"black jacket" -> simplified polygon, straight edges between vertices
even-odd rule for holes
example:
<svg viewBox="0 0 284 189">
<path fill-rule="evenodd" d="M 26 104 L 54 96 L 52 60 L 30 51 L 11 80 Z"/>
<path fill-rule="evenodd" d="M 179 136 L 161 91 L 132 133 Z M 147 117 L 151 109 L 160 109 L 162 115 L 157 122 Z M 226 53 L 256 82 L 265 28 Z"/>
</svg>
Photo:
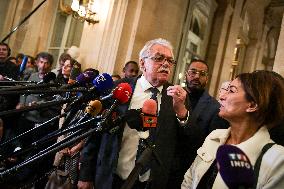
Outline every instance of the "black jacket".
<svg viewBox="0 0 284 189">
<path fill-rule="evenodd" d="M 112 185 L 113 173 L 114 175 L 117 165 L 118 155 L 121 145 L 122 136 L 125 123 L 121 123 L 121 130 L 116 134 L 105 133 L 102 135 L 98 134 L 90 139 L 89 140 L 83 150 L 82 156 L 80 176 L 80 180 L 85 181 L 95 181 L 95 189 L 110 189 Z M 178 128 L 179 125 L 174 112 L 172 102 L 172 97 L 166 95 L 166 90 L 169 85 L 167 82 L 163 88 L 159 115 L 158 118 L 158 129 L 156 137 L 156 153 L 162 164 L 160 164 L 154 159 L 151 163 L 151 188 L 160 189 L 167 188 L 166 184 L 168 179 L 171 164 L 172 163 L 176 145 Z M 137 79 L 123 79 L 118 82 L 125 82 L 129 83 L 134 91 Z M 118 111 L 122 114 L 128 109 L 130 103 L 119 106 Z"/>
</svg>

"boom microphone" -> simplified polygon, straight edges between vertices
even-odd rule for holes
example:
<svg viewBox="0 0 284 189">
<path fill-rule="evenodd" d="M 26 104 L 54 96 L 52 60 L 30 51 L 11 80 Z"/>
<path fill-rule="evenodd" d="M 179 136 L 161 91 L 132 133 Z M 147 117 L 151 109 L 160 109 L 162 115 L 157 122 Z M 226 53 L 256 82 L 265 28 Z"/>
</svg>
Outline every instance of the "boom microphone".
<svg viewBox="0 0 284 189">
<path fill-rule="evenodd" d="M 85 110 L 85 113 L 80 118 L 77 122 L 76 124 L 78 124 L 85 120 L 85 119 L 90 117 L 94 117 L 98 115 L 102 109 L 102 103 L 98 100 L 92 100 L 94 101 L 90 101 L 87 106 Z M 71 123 L 69 124 L 71 124 L 75 121 L 71 121 Z"/>
<path fill-rule="evenodd" d="M 157 127 L 157 104 L 155 100 L 151 99 L 147 99 L 143 104 L 143 106 L 141 110 L 131 109 L 127 111 L 125 115 L 125 119 L 127 123 L 131 129 L 135 129 L 138 131 L 145 131 L 150 129 L 148 128 L 153 128 Z"/>
<path fill-rule="evenodd" d="M 6 88 L 0 89 L 0 91 L 15 91 L 22 90 L 39 89 L 45 87 L 59 86 L 58 85 L 60 84 L 50 83 L 48 83 L 56 78 L 56 75 L 52 72 L 50 72 L 46 74 L 41 81 L 37 82 L 36 84 L 32 84 L 25 86 L 18 86 Z M 25 81 L 27 84 L 27 82 L 30 83 L 34 81 Z"/>
<path fill-rule="evenodd" d="M 149 128 L 156 128 L 157 126 L 157 102 L 155 100 L 151 99 L 147 99 L 143 104 L 141 111 L 141 115 L 143 119 L 143 127 L 144 129 Z"/>
<path fill-rule="evenodd" d="M 83 74 L 85 79 L 87 83 L 92 83 L 92 82 L 99 74 L 100 73 L 95 73 L 95 72 L 91 70 L 86 70 L 88 71 L 84 71 L 82 74 Z"/>
<path fill-rule="evenodd" d="M 72 102 L 66 107 L 64 111 L 66 112 L 71 110 L 73 108 L 85 102 L 98 98 L 101 94 L 110 89 L 113 87 L 113 82 L 112 78 L 109 74 L 105 73 L 98 75 L 93 81 L 93 87 L 90 88 L 89 91 L 84 94 Z"/>
<path fill-rule="evenodd" d="M 222 145 L 218 148 L 217 152 L 216 157 L 218 169 L 221 176 L 226 185 L 231 189 L 252 189 L 255 181 L 253 168 L 248 157 L 247 156 L 242 150 L 235 146 L 231 145 Z"/>
<path fill-rule="evenodd" d="M 71 80 L 69 80 L 67 85 L 64 85 L 59 88 L 61 89 L 67 89 L 73 87 L 82 86 L 86 86 L 86 84 L 93 80 L 94 78 L 94 74 L 91 73 L 93 72 L 88 72 L 86 73 L 82 73 L 77 76 L 75 81 L 72 80 L 71 84 L 70 81 Z M 91 79 L 92 77 L 92 80 Z"/>
<path fill-rule="evenodd" d="M 132 93 L 132 89 L 130 85 L 127 83 L 121 83 L 117 85 L 117 86 L 112 92 L 113 96 L 112 94 L 113 99 L 115 99 L 110 108 L 106 110 L 106 111 L 102 113 L 102 118 L 103 118 L 100 124 L 99 125 L 98 129 L 102 131 L 107 131 L 111 133 L 112 133 L 116 132 L 119 128 L 119 124 L 122 120 L 121 117 L 117 116 L 115 112 L 113 112 L 116 107 L 120 104 L 122 104 L 128 102 Z"/>
</svg>

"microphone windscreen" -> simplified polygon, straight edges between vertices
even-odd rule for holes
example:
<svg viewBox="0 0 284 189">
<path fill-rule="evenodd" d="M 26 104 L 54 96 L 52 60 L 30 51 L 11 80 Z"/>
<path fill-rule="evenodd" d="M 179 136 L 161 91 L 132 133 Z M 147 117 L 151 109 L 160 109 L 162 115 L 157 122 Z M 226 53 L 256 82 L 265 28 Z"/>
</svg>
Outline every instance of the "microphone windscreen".
<svg viewBox="0 0 284 189">
<path fill-rule="evenodd" d="M 147 99 L 143 104 L 142 109 L 142 113 L 150 115 L 156 115 L 157 113 L 157 102 L 155 100 L 151 99 Z"/>
<path fill-rule="evenodd" d="M 130 128 L 132 129 L 136 129 L 138 131 L 142 131 L 143 125 L 143 121 L 141 115 L 140 110 L 132 109 L 128 110 L 127 110 L 124 117 L 125 117 L 125 120 Z"/>
<path fill-rule="evenodd" d="M 143 125 L 144 131 L 146 128 L 146 130 L 150 128 L 156 128 L 157 126 L 157 102 L 155 100 L 151 99 L 148 99 L 144 101 L 141 111 L 141 115 L 143 119 Z"/>
<path fill-rule="evenodd" d="M 100 74 L 93 80 L 93 84 L 95 87 L 99 92 L 103 92 L 107 90 L 112 88 L 113 86 L 113 82 L 112 78 L 109 74 L 105 73 L 101 74 Z"/>
<path fill-rule="evenodd" d="M 97 74 L 93 71 L 86 71 L 84 72 L 83 73 L 85 77 L 85 79 L 87 83 L 90 83 L 99 75 Z"/>
<path fill-rule="evenodd" d="M 85 110 L 85 112 L 91 114 L 93 116 L 97 116 L 95 115 L 99 114 L 102 109 L 102 103 L 98 100 L 93 100 L 95 101 L 90 101 L 87 106 Z"/>
<path fill-rule="evenodd" d="M 127 83 L 120 83 L 120 85 L 119 83 L 115 89 L 114 88 L 113 94 L 113 98 L 118 100 L 121 104 L 128 102 L 128 100 L 129 100 L 132 93 L 132 89 L 130 85 Z"/>
<path fill-rule="evenodd" d="M 218 169 L 221 176 L 226 185 L 231 189 L 240 188 L 249 188 L 253 187 L 255 179 L 254 178 L 254 173 L 253 168 L 248 157 L 247 156 L 242 150 L 235 146 L 229 145 L 222 145 L 218 148 L 217 152 L 216 157 Z"/>
<path fill-rule="evenodd" d="M 80 86 L 85 86 L 87 82 L 87 80 L 86 76 L 82 73 L 80 74 L 78 74 L 80 75 L 76 77 L 76 82 L 80 84 Z"/>
<path fill-rule="evenodd" d="M 20 66 L 19 72 L 20 74 L 23 73 L 26 67 L 28 61 L 28 57 L 26 56 L 25 55 Z"/>
<path fill-rule="evenodd" d="M 56 79 L 56 74 L 52 72 L 48 72 L 50 73 L 45 74 L 42 81 L 44 82 L 42 83 L 50 83 L 48 82 L 52 81 Z"/>
</svg>

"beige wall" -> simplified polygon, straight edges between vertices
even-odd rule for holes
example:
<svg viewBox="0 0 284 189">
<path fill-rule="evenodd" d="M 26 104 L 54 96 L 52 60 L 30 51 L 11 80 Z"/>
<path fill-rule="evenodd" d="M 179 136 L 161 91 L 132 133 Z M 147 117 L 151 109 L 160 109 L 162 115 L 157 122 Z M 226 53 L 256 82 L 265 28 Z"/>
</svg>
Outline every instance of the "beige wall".
<svg viewBox="0 0 284 189">
<path fill-rule="evenodd" d="M 273 71 L 277 72 L 283 76 L 284 78 L 284 14 L 283 14 L 281 27 L 280 34 L 279 38 L 278 43 L 275 59 L 273 70 Z"/>
<path fill-rule="evenodd" d="M 57 7 L 57 0 L 48 0 L 22 25 L 18 29 L 17 31 L 13 33 L 7 41 L 12 49 L 12 55 L 16 55 L 17 53 L 21 53 L 28 54 L 34 56 L 40 51 L 45 51 L 47 48 L 48 36 L 48 32 L 50 31 L 52 19 L 55 11 Z M 19 25 L 20 22 L 30 13 L 31 13 L 34 8 L 42 2 L 42 0 L 23 0 L 21 1 L 11 1 L 10 5 L 10 9 L 18 9 L 15 13 L 14 17 L 9 14 L 6 20 L 5 29 L 4 31 L 9 31 Z"/>
<path fill-rule="evenodd" d="M 149 0 L 139 0 L 134 2 L 130 1 L 127 11 L 126 18 L 124 23 L 123 32 L 119 47 L 118 54 L 116 61 L 115 72 L 120 74 L 125 62 L 131 59 L 138 62 L 139 58 L 138 54 L 144 45 L 146 41 L 157 38 L 162 38 L 166 39 L 170 41 L 174 47 L 175 55 L 176 55 L 178 50 L 181 37 L 182 30 L 188 2 L 184 0 L 155 0 L 157 1 Z"/>
<path fill-rule="evenodd" d="M 240 29 L 243 23 L 243 16 L 244 9 L 250 13 L 250 31 L 244 57 L 243 72 L 252 71 L 257 68 L 260 69 L 267 69 L 266 65 L 262 65 L 262 59 L 264 52 L 264 48 L 270 27 L 263 24 L 266 12 L 265 9 L 269 1 L 263 0 L 256 1 L 252 0 L 237 0 L 235 6 L 231 5 L 231 1 L 215 0 L 134 0 L 96 0 L 95 2 L 98 9 L 97 13 L 100 22 L 95 25 L 89 25 L 85 23 L 82 35 L 80 47 L 81 54 L 80 58 L 83 68 L 92 67 L 111 74 L 114 72 L 120 74 L 125 62 L 129 60 L 133 60 L 138 61 L 138 54 L 145 42 L 152 39 L 161 37 L 171 41 L 175 49 L 175 54 L 181 64 L 182 56 L 186 43 L 182 39 L 187 33 L 192 12 L 189 5 L 196 3 L 203 3 L 210 7 L 210 17 L 208 21 L 208 36 L 205 36 L 205 44 L 202 48 L 200 54 L 209 63 L 211 75 L 209 89 L 210 94 L 215 95 L 219 87 L 220 83 L 228 79 L 237 38 L 240 34 Z M 48 50 L 48 38 L 52 29 L 52 23 L 57 8 L 58 0 L 48 0 L 8 41 L 13 50 L 14 54 L 21 52 L 27 54 L 34 55 L 40 51 Z M 11 0 L 8 9 L 2 34 L 7 33 L 15 26 L 43 0 Z M 282 70 L 281 64 L 283 51 L 281 38 L 279 40 L 275 63 L 274 70 L 278 69 Z"/>
</svg>

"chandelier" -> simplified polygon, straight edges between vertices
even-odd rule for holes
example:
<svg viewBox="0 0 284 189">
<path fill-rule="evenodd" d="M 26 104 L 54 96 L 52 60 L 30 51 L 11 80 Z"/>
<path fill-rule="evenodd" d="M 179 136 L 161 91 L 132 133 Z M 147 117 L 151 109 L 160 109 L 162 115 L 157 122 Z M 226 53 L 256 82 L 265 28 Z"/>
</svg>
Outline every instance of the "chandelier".
<svg viewBox="0 0 284 189">
<path fill-rule="evenodd" d="M 64 13 L 70 15 L 72 15 L 74 18 L 79 20 L 83 22 L 85 21 L 89 23 L 87 24 L 95 24 L 99 22 L 100 21 L 96 19 L 96 15 L 94 3 L 94 0 L 72 0 L 72 2 L 71 6 L 69 5 L 65 5 L 64 0 L 60 0 L 60 10 Z"/>
</svg>

